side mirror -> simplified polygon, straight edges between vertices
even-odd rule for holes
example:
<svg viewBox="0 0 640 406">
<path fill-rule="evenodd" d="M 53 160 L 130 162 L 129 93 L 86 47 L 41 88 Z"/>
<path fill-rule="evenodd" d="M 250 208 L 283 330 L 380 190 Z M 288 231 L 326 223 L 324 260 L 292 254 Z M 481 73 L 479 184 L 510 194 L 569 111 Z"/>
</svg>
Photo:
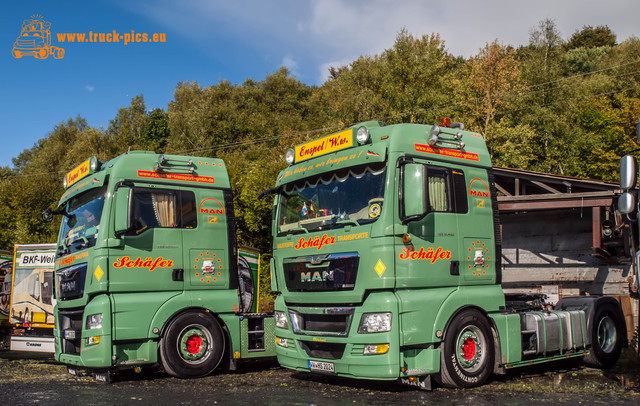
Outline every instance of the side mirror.
<svg viewBox="0 0 640 406">
<path fill-rule="evenodd" d="M 618 211 L 623 214 L 628 214 L 634 211 L 635 205 L 635 200 L 634 195 L 628 192 L 624 192 L 618 199 Z"/>
<path fill-rule="evenodd" d="M 401 204 L 403 209 L 402 218 L 403 222 L 420 217 L 425 213 L 424 188 L 424 184 L 425 180 L 424 175 L 424 165 L 409 163 L 404 166 L 403 170 L 404 172 L 402 188 L 402 200 Z"/>
<path fill-rule="evenodd" d="M 637 178 L 637 161 L 633 156 L 629 155 L 625 155 L 621 158 L 620 165 L 620 185 L 621 189 L 628 190 L 633 188 L 636 186 Z"/>
<path fill-rule="evenodd" d="M 130 230 L 131 226 L 130 217 L 130 206 L 132 190 L 130 187 L 122 186 L 117 189 L 115 196 L 115 228 L 114 226 L 115 236 L 118 238 Z"/>
<path fill-rule="evenodd" d="M 50 208 L 46 208 L 46 209 L 42 211 L 41 216 L 42 216 L 42 220 L 44 223 L 48 223 L 52 221 L 53 219 L 53 213 L 51 209 Z"/>
</svg>

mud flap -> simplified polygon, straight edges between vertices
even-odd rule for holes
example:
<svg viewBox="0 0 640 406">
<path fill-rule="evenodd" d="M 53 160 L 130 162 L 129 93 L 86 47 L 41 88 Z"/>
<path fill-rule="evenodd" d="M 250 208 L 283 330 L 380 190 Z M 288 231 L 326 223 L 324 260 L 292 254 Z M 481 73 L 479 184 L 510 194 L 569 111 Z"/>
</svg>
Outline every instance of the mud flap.
<svg viewBox="0 0 640 406">
<path fill-rule="evenodd" d="M 416 388 L 421 390 L 430 391 L 432 390 L 431 379 L 431 375 L 424 376 L 418 376 L 403 378 L 399 378 L 398 381 L 399 384 Z"/>
<path fill-rule="evenodd" d="M 106 384 L 111 383 L 111 371 L 107 369 L 95 369 L 97 370 L 93 370 L 93 374 L 94 378 L 97 382 L 106 383 Z"/>
</svg>

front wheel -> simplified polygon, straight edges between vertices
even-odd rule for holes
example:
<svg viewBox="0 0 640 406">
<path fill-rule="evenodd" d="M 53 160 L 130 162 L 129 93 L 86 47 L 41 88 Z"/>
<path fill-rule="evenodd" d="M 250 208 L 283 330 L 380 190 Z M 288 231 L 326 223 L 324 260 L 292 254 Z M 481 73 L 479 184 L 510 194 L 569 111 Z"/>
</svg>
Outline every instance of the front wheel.
<svg viewBox="0 0 640 406">
<path fill-rule="evenodd" d="M 456 316 L 447 329 L 441 349 L 441 363 L 440 372 L 436 377 L 437 381 L 445 386 L 455 388 L 468 388 L 483 385 L 491 375 L 494 362 L 494 347 L 490 325 L 485 317 L 479 311 L 468 309 Z"/>
<path fill-rule="evenodd" d="M 585 364 L 592 367 L 604 369 L 612 367 L 617 361 L 621 353 L 623 336 L 625 332 L 624 321 L 619 311 L 612 304 L 607 304 L 597 307 L 590 331 L 591 336 L 592 346 L 590 353 L 584 359 Z"/>
<path fill-rule="evenodd" d="M 165 334 L 160 341 L 159 350 L 162 365 L 167 373 L 173 376 L 183 378 L 192 378 L 205 376 L 211 373 L 219 364 L 222 358 L 225 346 L 223 332 L 217 320 L 205 312 L 188 312 L 180 315 L 170 323 Z"/>
</svg>

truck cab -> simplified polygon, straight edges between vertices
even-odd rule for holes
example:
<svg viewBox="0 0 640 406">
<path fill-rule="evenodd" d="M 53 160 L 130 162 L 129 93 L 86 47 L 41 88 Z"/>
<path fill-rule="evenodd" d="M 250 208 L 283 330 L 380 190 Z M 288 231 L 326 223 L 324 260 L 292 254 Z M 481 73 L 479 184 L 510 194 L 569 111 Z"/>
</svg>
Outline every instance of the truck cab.
<svg viewBox="0 0 640 406">
<path fill-rule="evenodd" d="M 209 374 L 225 360 L 231 363 L 243 356 L 269 356 L 269 348 L 264 339 L 252 341 L 253 348 L 247 348 L 247 339 L 240 341 L 241 325 L 250 332 L 265 331 L 264 324 L 270 322 L 266 316 L 252 313 L 245 302 L 253 298 L 242 294 L 246 289 L 239 284 L 238 255 L 232 197 L 225 164 L 219 159 L 160 155 L 148 152 L 133 151 L 103 163 L 92 157 L 67 174 L 64 193 L 56 211 L 45 213 L 45 217 L 55 214 L 63 215 L 57 246 L 55 269 L 56 321 L 56 359 L 72 367 L 92 369 L 98 379 L 109 379 L 109 372 L 118 368 L 160 363 L 168 374 L 183 377 L 197 377 Z"/>
</svg>

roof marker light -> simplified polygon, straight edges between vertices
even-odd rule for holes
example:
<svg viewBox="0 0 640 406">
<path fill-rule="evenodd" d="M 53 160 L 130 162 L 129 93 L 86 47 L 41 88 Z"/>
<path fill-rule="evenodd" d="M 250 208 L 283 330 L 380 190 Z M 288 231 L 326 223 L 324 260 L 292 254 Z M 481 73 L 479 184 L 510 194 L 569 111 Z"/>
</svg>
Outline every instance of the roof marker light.
<svg viewBox="0 0 640 406">
<path fill-rule="evenodd" d="M 90 170 L 92 173 L 98 170 L 99 164 L 97 157 L 91 157 L 90 160 Z"/>
<path fill-rule="evenodd" d="M 292 165 L 295 161 L 295 153 L 293 149 L 288 149 L 286 152 L 285 156 L 285 160 L 288 165 Z"/>
<path fill-rule="evenodd" d="M 368 129 L 364 126 L 360 126 L 357 130 L 356 135 L 356 139 L 360 144 L 364 144 L 368 142 L 369 140 L 369 136 Z"/>
</svg>

